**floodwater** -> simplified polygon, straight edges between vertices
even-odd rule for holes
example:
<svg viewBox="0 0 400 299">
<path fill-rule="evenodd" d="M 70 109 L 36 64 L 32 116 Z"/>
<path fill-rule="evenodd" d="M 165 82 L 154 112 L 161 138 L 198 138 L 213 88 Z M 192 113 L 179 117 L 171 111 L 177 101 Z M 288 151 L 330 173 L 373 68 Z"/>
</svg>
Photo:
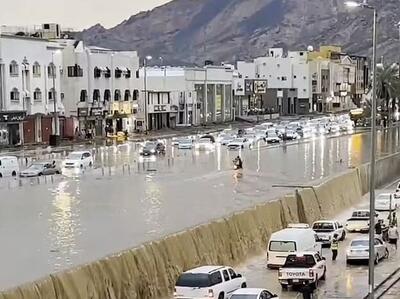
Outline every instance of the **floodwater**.
<svg viewBox="0 0 400 299">
<path fill-rule="evenodd" d="M 305 141 L 298 141 L 279 146 L 268 146 L 262 145 L 241 152 L 244 163 L 243 177 L 235 180 L 232 169 L 232 160 L 238 153 L 229 151 L 224 147 L 216 147 L 214 151 L 205 152 L 177 150 L 168 145 L 166 155 L 162 157 L 141 159 L 137 152 L 138 145 L 133 143 L 116 146 L 92 148 L 95 158 L 95 167 L 80 173 L 66 173 L 60 176 L 25 179 L 5 179 L 0 182 L 0 265 L 7 270 L 0 273 L 0 288 L 4 289 L 39 278 L 47 274 L 91 261 L 140 244 L 211 220 L 274 198 L 288 192 L 288 188 L 277 188 L 272 185 L 291 185 L 302 184 L 322 178 L 367 161 L 369 157 L 370 140 L 367 132 L 348 136 L 320 137 Z M 398 150 L 400 133 L 397 128 L 379 135 L 378 152 L 384 155 Z M 46 159 L 61 158 L 65 153 L 50 154 L 38 153 L 37 158 Z"/>
</svg>

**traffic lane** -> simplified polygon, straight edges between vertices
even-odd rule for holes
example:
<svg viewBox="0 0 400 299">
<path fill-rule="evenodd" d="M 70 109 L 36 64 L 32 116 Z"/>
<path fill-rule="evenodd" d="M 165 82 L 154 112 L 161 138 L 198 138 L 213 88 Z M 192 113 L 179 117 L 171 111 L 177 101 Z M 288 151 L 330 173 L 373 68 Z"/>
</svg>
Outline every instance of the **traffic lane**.
<svg viewBox="0 0 400 299">
<path fill-rule="evenodd" d="M 320 283 L 319 287 L 316 293 L 321 298 L 363 298 L 368 293 L 368 267 L 367 262 L 359 264 L 347 265 L 346 260 L 346 251 L 352 240 L 359 237 L 367 237 L 367 234 L 360 234 L 348 233 L 345 241 L 339 243 L 339 253 L 336 261 L 332 261 L 332 251 L 328 248 L 324 248 L 322 253 L 327 261 L 327 277 L 326 281 Z M 265 254 L 251 259 L 243 265 L 239 266 L 238 271 L 246 277 L 249 287 L 263 287 L 274 293 L 278 294 L 280 298 L 295 298 L 299 291 L 294 290 L 288 291 L 283 291 L 278 281 L 278 275 L 276 270 L 271 270 L 266 267 L 266 257 Z M 390 253 L 389 259 L 381 261 L 375 268 L 375 284 L 376 286 L 395 270 L 399 267 L 400 252 L 400 248 L 396 251 L 394 246 L 387 244 Z M 347 210 L 339 215 L 335 219 L 344 223 L 350 217 L 353 210 L 357 208 L 364 209 L 369 207 L 368 195 L 366 195 L 361 203 L 355 207 Z M 393 192 L 398 182 L 390 184 L 383 189 L 376 190 L 377 194 L 382 193 Z M 380 212 L 380 218 L 387 219 L 387 213 Z"/>
<path fill-rule="evenodd" d="M 272 188 L 274 184 L 308 183 L 314 179 L 319 179 L 344 170 L 348 167 L 367 160 L 369 143 L 365 133 L 335 138 L 317 138 L 309 142 L 273 148 L 256 148 L 250 151 L 242 151 L 245 168 L 241 179 L 234 179 L 231 160 L 239 153 L 229 151 L 222 146 L 211 152 L 177 151 L 151 161 L 146 158 L 134 165 L 141 169 L 123 173 L 124 159 L 139 159 L 136 152 L 128 147 L 111 147 L 103 156 L 104 165 L 118 165 L 91 169 L 80 176 L 64 177 L 52 184 L 26 185 L 0 189 L 0 205 L 1 233 L 3 242 L 8 245 L 1 248 L 0 264 L 11 271 L 0 277 L 0 287 L 9 287 L 76 265 L 92 261 L 99 258 L 184 229 L 219 218 L 280 196 L 292 191 L 284 188 Z"/>
</svg>

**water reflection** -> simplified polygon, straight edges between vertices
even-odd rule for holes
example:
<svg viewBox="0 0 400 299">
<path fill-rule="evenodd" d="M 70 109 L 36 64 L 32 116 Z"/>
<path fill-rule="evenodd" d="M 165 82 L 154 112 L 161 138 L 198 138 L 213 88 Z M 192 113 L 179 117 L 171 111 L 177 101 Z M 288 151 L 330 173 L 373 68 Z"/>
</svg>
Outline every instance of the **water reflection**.
<svg viewBox="0 0 400 299">
<path fill-rule="evenodd" d="M 80 202 L 79 197 L 80 193 L 79 182 L 76 183 L 76 187 L 73 196 L 68 190 L 70 187 L 70 182 L 66 181 L 58 182 L 57 188 L 53 191 L 55 194 L 52 204 L 53 211 L 52 212 L 49 219 L 49 237 L 51 246 L 50 248 L 51 256 L 56 260 L 53 262 L 54 270 L 58 271 L 64 267 L 72 265 L 71 257 L 79 253 L 76 249 L 76 239 L 78 234 L 80 234 L 80 210 L 79 206 Z"/>
</svg>

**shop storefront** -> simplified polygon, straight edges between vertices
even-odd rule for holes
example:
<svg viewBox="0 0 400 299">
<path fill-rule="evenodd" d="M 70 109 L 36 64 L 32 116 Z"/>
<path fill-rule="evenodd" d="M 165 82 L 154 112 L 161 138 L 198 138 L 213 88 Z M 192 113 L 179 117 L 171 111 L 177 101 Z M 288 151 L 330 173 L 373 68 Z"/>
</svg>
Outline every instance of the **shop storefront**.
<svg viewBox="0 0 400 299">
<path fill-rule="evenodd" d="M 0 139 L 0 145 L 18 145 L 23 143 L 23 123 L 26 116 L 26 112 L 22 111 L 11 111 L 7 112 L 0 112 L 0 130 L 1 134 Z"/>
</svg>

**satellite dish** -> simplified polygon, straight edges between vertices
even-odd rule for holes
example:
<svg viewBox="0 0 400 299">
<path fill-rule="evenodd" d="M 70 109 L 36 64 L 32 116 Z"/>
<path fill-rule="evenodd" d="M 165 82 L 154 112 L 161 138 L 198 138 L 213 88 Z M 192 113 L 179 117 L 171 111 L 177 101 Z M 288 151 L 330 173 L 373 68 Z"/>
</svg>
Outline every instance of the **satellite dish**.
<svg viewBox="0 0 400 299">
<path fill-rule="evenodd" d="M 307 51 L 309 52 L 313 52 L 314 51 L 313 46 L 312 47 L 311 45 L 307 47 Z"/>
</svg>

